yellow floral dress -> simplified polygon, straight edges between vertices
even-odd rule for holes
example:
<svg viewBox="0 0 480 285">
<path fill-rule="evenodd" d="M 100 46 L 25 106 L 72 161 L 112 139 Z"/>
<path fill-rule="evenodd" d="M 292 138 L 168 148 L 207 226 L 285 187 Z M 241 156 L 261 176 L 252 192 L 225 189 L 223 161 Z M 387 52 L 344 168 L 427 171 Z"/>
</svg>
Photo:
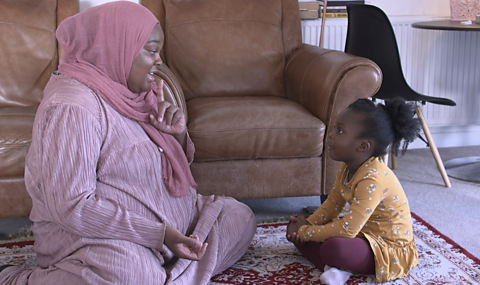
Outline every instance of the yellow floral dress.
<svg viewBox="0 0 480 285">
<path fill-rule="evenodd" d="M 346 181 L 348 172 L 344 163 L 340 164 L 334 187 L 330 192 L 327 199 L 316 212 L 306 219 L 311 225 L 305 225 L 299 228 L 298 233 L 304 241 L 322 242 L 329 237 L 342 237 L 346 238 L 363 237 L 368 240 L 375 256 L 375 282 L 382 282 L 390 281 L 404 276 L 418 264 L 418 254 L 412 231 L 412 223 L 410 210 L 406 196 L 394 173 L 379 158 L 371 157 L 358 169 L 350 181 Z M 348 201 L 350 207 L 343 218 L 337 218 Z"/>
</svg>

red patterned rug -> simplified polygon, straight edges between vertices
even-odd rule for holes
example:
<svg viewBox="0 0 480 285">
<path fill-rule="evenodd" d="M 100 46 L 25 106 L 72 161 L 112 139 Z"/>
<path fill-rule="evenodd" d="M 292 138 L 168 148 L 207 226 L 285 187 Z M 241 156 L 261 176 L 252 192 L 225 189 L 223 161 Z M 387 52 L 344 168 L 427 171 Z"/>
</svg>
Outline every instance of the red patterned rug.
<svg viewBox="0 0 480 285">
<path fill-rule="evenodd" d="M 230 268 L 212 278 L 210 285 L 241 284 L 297 284 L 301 285 L 322 284 L 319 279 L 322 272 L 312 266 L 310 262 L 303 258 L 293 245 L 285 239 L 286 223 L 260 225 L 248 251 L 245 256 Z M 405 277 L 392 282 L 384 283 L 389 285 L 412 284 L 418 285 L 463 284 L 480 284 L 480 260 L 463 249 L 450 239 L 444 236 L 416 215 L 412 213 L 414 219 L 413 230 L 419 252 L 419 265 Z M 33 249 L 33 240 L 0 244 L 0 265 L 7 264 L 13 264 L 28 268 L 36 268 L 36 258 Z M 374 284 L 373 276 L 365 275 L 354 275 L 348 280 L 347 285 L 362 284 Z"/>
<path fill-rule="evenodd" d="M 301 285 L 322 284 L 319 279 L 322 272 L 314 267 L 309 261 L 305 259 L 285 237 L 286 223 L 260 225 L 248 251 L 241 260 L 220 274 L 213 277 L 210 285 L 239 284 L 297 284 Z M 381 284 L 397 285 L 404 284 L 427 285 L 453 284 L 457 285 L 480 284 L 480 260 L 469 253 L 450 239 L 446 237 L 413 213 L 413 230 L 419 253 L 419 264 L 404 278 Z M 348 281 L 347 285 L 360 284 L 374 284 L 373 275 L 352 275 Z"/>
</svg>

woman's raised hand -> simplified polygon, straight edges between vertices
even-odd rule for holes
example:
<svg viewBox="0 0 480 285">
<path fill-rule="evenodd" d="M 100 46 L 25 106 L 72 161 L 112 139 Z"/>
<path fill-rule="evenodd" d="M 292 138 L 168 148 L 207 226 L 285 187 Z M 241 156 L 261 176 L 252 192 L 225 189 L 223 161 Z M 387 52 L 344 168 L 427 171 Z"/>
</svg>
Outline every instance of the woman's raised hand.
<svg viewBox="0 0 480 285">
<path fill-rule="evenodd" d="M 157 119 L 153 114 L 150 114 L 150 123 L 154 126 L 159 130 L 165 133 L 173 135 L 177 135 L 182 133 L 185 131 L 186 125 L 185 116 L 180 108 L 170 103 L 164 99 L 163 87 L 164 81 L 162 79 L 157 86 L 158 115 Z"/>
</svg>

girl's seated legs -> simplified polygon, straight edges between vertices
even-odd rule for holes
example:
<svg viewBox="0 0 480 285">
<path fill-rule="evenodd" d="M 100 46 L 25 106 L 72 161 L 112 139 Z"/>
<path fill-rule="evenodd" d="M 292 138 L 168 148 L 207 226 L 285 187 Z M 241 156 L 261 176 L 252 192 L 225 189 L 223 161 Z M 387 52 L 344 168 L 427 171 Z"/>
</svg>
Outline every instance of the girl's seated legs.
<svg viewBox="0 0 480 285">
<path fill-rule="evenodd" d="M 326 265 L 340 269 L 362 274 L 375 274 L 375 266 L 374 255 L 369 243 L 365 238 L 356 237 L 352 239 L 337 237 L 327 238 L 323 243 L 313 242 L 309 242 L 302 244 L 296 246 L 302 254 L 304 256 L 318 268 L 323 272 L 325 265 Z"/>
</svg>

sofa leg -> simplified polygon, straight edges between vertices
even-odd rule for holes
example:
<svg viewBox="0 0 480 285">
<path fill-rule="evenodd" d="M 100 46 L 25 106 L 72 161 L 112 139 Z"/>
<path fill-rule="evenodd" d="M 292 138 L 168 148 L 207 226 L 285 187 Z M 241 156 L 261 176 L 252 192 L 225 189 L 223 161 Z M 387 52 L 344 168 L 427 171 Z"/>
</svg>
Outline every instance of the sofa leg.
<svg viewBox="0 0 480 285">
<path fill-rule="evenodd" d="M 318 206 L 306 206 L 308 207 L 304 208 L 304 211 L 310 215 L 314 213 L 318 208 Z"/>
<path fill-rule="evenodd" d="M 321 204 L 323 204 L 327 198 L 328 195 L 323 194 L 323 195 L 320 196 Z"/>
</svg>

